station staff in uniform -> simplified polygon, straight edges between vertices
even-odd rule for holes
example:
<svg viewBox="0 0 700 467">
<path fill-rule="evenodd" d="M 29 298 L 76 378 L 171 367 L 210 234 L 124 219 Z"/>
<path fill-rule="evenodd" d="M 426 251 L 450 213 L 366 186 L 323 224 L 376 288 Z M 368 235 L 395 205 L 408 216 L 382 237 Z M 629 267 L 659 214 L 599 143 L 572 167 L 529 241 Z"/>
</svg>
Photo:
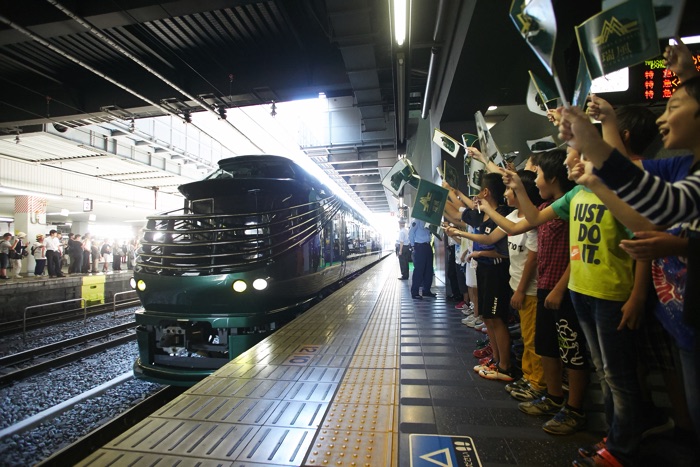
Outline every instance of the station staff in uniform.
<svg viewBox="0 0 700 467">
<path fill-rule="evenodd" d="M 411 294 L 413 299 L 420 299 L 423 297 L 437 297 L 430 290 L 434 274 L 433 265 L 433 254 L 430 242 L 431 238 L 431 234 L 424 221 L 418 219 L 414 219 L 409 232 L 409 241 L 413 249 L 413 258 L 414 268 L 411 289 Z M 418 292 L 422 286 L 422 297 Z"/>
</svg>

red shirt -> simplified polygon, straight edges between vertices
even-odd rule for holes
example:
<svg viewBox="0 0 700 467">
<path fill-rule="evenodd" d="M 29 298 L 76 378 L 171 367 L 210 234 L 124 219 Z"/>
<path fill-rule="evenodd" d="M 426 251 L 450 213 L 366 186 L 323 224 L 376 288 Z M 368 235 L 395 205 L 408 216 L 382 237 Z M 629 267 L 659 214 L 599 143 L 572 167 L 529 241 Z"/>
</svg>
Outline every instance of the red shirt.
<svg viewBox="0 0 700 467">
<path fill-rule="evenodd" d="M 563 275 L 569 263 L 569 223 L 561 219 L 556 218 L 543 224 L 538 227 L 538 236 L 537 241 L 538 245 L 537 258 L 538 271 L 537 284 L 538 289 L 545 289 L 550 290 L 554 288 Z M 541 211 L 553 202 L 549 201 L 544 203 L 537 208 Z"/>
</svg>

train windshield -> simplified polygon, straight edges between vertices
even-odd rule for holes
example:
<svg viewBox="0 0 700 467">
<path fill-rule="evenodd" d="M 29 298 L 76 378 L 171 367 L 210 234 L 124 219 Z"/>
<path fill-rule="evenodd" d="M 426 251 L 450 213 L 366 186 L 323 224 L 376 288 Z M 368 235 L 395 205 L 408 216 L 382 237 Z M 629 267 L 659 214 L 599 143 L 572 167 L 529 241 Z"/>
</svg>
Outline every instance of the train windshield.
<svg viewBox="0 0 700 467">
<path fill-rule="evenodd" d="M 206 180 L 219 179 L 290 179 L 295 178 L 295 173 L 292 167 L 287 163 L 280 161 L 242 161 L 229 163 L 221 167 L 205 178 Z"/>
</svg>

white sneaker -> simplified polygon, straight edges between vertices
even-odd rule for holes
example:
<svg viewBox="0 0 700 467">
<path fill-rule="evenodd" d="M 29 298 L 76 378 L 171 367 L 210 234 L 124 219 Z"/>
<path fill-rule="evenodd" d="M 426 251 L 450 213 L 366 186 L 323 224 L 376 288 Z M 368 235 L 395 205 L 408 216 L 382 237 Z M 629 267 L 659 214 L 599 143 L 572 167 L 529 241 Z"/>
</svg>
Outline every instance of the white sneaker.
<svg viewBox="0 0 700 467">
<path fill-rule="evenodd" d="M 461 310 L 462 314 L 466 316 L 470 316 L 474 314 L 474 312 L 472 309 L 466 308 Z"/>
<path fill-rule="evenodd" d="M 479 321 L 475 323 L 474 329 L 478 331 L 482 331 L 483 332 L 486 327 L 485 322 L 484 324 L 483 320 L 479 319 Z"/>
<path fill-rule="evenodd" d="M 469 322 L 467 322 L 467 326 L 474 328 L 483 324 L 483 320 L 479 317 L 473 315 L 468 318 Z"/>
</svg>

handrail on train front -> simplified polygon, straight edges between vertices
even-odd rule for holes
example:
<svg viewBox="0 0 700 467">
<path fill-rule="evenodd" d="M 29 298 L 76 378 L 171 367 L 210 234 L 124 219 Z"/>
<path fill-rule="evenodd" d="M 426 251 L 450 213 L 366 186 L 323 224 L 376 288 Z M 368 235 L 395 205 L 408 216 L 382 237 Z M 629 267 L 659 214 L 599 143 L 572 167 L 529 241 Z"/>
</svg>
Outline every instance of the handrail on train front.
<svg viewBox="0 0 700 467">
<path fill-rule="evenodd" d="M 24 342 L 26 342 L 26 326 L 27 312 L 29 309 L 36 308 L 47 307 L 45 306 L 55 305 L 77 301 L 81 301 L 84 314 L 84 320 L 83 324 L 86 325 L 86 312 L 87 314 L 86 299 L 84 298 L 77 298 L 56 302 L 42 304 L 25 307 L 23 315 L 23 330 L 22 337 Z"/>
</svg>

